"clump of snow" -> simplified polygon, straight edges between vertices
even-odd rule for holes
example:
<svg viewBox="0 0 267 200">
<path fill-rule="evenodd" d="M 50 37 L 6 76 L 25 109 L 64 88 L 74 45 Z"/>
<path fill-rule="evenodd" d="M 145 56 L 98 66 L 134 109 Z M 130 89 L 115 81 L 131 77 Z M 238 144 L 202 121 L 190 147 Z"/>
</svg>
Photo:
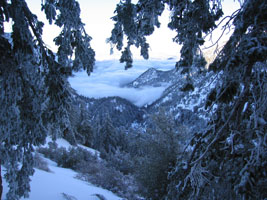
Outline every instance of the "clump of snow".
<svg viewBox="0 0 267 200">
<path fill-rule="evenodd" d="M 134 87 L 137 87 L 138 86 L 138 82 L 136 81 L 134 81 L 133 84 Z"/>
<path fill-rule="evenodd" d="M 248 105 L 248 102 L 246 102 L 242 111 L 243 114 L 246 110 Z"/>
<path fill-rule="evenodd" d="M 116 99 L 114 99 L 110 102 L 116 104 L 117 100 L 116 102 Z"/>
<path fill-rule="evenodd" d="M 124 109 L 122 105 L 118 105 L 120 106 L 116 106 L 115 109 L 116 110 L 120 112 L 123 112 Z"/>
<path fill-rule="evenodd" d="M 165 103 L 171 100 L 171 98 L 168 94 L 168 96 L 164 97 L 162 101 L 162 103 Z"/>
</svg>

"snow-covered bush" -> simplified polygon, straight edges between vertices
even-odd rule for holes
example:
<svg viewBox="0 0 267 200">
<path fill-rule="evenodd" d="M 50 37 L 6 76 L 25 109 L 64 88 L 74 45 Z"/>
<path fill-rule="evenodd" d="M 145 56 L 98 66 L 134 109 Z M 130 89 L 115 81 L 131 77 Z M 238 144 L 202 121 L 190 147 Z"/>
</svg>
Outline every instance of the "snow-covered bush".
<svg viewBox="0 0 267 200">
<path fill-rule="evenodd" d="M 137 199 L 137 187 L 134 178 L 130 175 L 124 175 L 120 172 L 114 168 L 108 167 L 107 167 L 105 162 L 100 162 L 96 163 L 92 163 L 92 164 L 87 166 L 87 172 L 80 173 L 77 177 L 82 180 L 87 181 L 93 184 L 109 190 L 113 192 L 122 197 L 129 199 Z"/>
<path fill-rule="evenodd" d="M 80 167 L 82 162 L 88 163 L 95 162 L 97 158 L 97 157 L 86 150 L 80 147 L 71 147 L 67 149 L 63 147 L 58 148 L 56 144 L 54 143 L 49 143 L 49 148 L 39 148 L 38 151 L 39 152 L 43 154 L 47 157 L 56 162 L 58 166 L 65 168 L 69 168 L 77 171 L 81 170 Z"/>
<path fill-rule="evenodd" d="M 134 160 L 131 155 L 130 153 L 118 149 L 113 153 L 108 154 L 104 157 L 106 157 L 107 165 L 110 167 L 114 168 L 122 173 L 126 175 L 131 174 L 135 171 L 135 165 Z"/>
<path fill-rule="evenodd" d="M 58 146 L 57 145 L 55 142 L 49 142 L 48 145 L 47 149 L 46 147 L 41 147 L 37 149 L 37 153 L 38 152 L 42 154 L 46 157 L 54 161 L 56 161 L 57 153 Z"/>
<path fill-rule="evenodd" d="M 51 172 L 51 171 L 48 166 L 48 163 L 41 157 L 39 153 L 35 153 L 34 158 L 34 166 L 35 168 L 49 172 Z"/>
</svg>

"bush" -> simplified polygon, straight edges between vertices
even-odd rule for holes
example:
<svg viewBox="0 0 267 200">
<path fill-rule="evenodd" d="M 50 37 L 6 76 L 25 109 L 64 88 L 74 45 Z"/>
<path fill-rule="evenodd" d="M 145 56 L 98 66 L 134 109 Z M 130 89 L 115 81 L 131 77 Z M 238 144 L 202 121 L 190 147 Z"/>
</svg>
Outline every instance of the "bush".
<svg viewBox="0 0 267 200">
<path fill-rule="evenodd" d="M 34 167 L 41 170 L 48 172 L 52 172 L 51 171 L 48 166 L 47 162 L 41 157 L 39 153 L 35 153 L 34 158 Z"/>
<path fill-rule="evenodd" d="M 138 192 L 137 184 L 136 184 L 133 176 L 127 175 L 123 175 L 122 173 L 115 169 L 111 167 L 107 167 L 105 163 L 106 162 L 101 161 L 96 163 L 92 163 L 92 164 L 82 168 L 87 170 L 82 172 L 77 175 L 77 178 L 86 181 L 103 188 L 111 191 L 122 197 L 126 198 L 129 200 L 134 199 L 132 200 L 136 200 L 138 199 L 137 190 Z"/>
<path fill-rule="evenodd" d="M 130 154 L 130 153 L 122 151 L 118 149 L 113 153 L 110 153 L 105 156 L 106 157 L 107 165 L 110 167 L 114 168 L 124 174 L 124 175 L 133 174 L 135 169 L 135 165 L 133 157 Z"/>
<path fill-rule="evenodd" d="M 40 147 L 37 149 L 37 153 L 38 152 L 42 154 L 46 157 L 56 162 L 57 152 L 58 148 L 56 143 L 54 142 L 49 142 L 48 145 L 49 147 L 48 148 L 44 147 Z"/>
<path fill-rule="evenodd" d="M 50 142 L 49 144 L 49 148 L 39 148 L 37 151 L 41 153 L 46 157 L 47 157 L 56 162 L 59 167 L 68 168 L 78 171 L 82 162 L 87 162 L 85 163 L 94 162 L 97 158 L 97 157 L 86 150 L 82 148 L 78 147 L 71 147 L 67 150 L 66 148 L 62 147 L 58 148 L 56 144 L 57 143 Z"/>
<path fill-rule="evenodd" d="M 75 148 L 76 147 L 72 147 L 67 150 L 65 148 L 61 148 L 59 149 L 58 162 L 58 166 L 66 168 L 70 168 L 74 170 L 79 171 L 80 169 L 80 163 L 83 162 L 89 163 L 94 162 L 98 159 L 89 152 L 79 147 Z"/>
</svg>

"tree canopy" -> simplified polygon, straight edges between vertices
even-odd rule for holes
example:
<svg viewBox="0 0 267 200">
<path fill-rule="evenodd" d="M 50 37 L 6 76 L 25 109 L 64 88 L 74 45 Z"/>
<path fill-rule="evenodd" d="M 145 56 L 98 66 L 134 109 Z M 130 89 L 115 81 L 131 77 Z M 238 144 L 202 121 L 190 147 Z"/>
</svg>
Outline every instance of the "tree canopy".
<svg viewBox="0 0 267 200">
<path fill-rule="evenodd" d="M 72 72 L 81 69 L 85 69 L 89 75 L 92 72 L 95 59 L 95 54 L 90 45 L 91 37 L 87 35 L 80 17 L 80 8 L 78 2 L 74 0 L 48 0 L 42 1 L 42 8 L 49 23 L 54 24 L 61 28 L 61 33 L 53 40 L 58 47 L 57 53 L 52 52 L 44 43 L 42 39 L 42 31 L 44 23 L 39 21 L 36 15 L 31 12 L 25 0 L 0 0 L 0 7 L 0 93 L 0 159 L 2 163 L 6 168 L 5 178 L 9 184 L 9 191 L 7 195 L 7 199 L 12 200 L 18 199 L 23 196 L 27 197 L 30 191 L 29 176 L 34 173 L 33 166 L 33 146 L 43 144 L 49 132 L 53 137 L 60 136 L 65 129 L 71 130 L 68 112 L 71 102 L 71 98 L 67 78 Z M 5 32 L 5 23 L 12 23 L 12 32 L 9 34 Z"/>
</svg>

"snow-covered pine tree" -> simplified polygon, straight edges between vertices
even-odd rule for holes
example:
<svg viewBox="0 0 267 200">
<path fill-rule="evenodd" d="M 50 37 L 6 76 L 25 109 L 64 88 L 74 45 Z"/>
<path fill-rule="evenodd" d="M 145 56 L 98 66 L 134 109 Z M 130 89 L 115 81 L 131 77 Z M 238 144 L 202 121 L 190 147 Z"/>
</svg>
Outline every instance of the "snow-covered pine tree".
<svg viewBox="0 0 267 200">
<path fill-rule="evenodd" d="M 77 126 L 78 138 L 80 143 L 84 144 L 84 145 L 89 147 L 93 147 L 94 139 L 94 132 L 91 124 L 90 123 L 91 115 L 90 117 L 89 112 L 86 107 L 87 104 L 81 103 L 80 105 L 79 103 L 80 114 L 79 119 L 76 126 Z M 75 116 L 76 118 L 78 117 L 76 116 Z"/>
<path fill-rule="evenodd" d="M 154 30 L 154 26 L 159 27 L 160 25 L 158 18 L 164 10 L 164 5 L 163 1 L 153 0 L 138 1 L 137 5 L 131 3 L 131 0 L 124 0 L 119 3 L 115 11 L 117 15 L 112 18 L 115 23 L 114 28 L 111 36 L 107 41 L 111 43 L 111 45 L 116 47 L 121 52 L 123 45 L 124 33 L 127 37 L 127 45 L 122 52 L 120 62 L 125 62 L 126 64 L 125 69 L 132 67 L 132 62 L 133 62 L 130 48 L 133 44 L 137 47 L 141 47 L 141 54 L 145 59 L 149 59 L 148 51 L 149 45 L 146 41 L 146 36 L 151 35 Z"/>
<path fill-rule="evenodd" d="M 265 0 L 239 0 L 241 7 L 230 16 L 226 16 L 223 20 L 225 24 L 224 28 L 233 27 L 232 35 L 209 68 L 218 74 L 218 84 L 208 97 L 207 106 L 216 108 L 214 115 L 209 121 L 209 126 L 206 131 L 199 132 L 191 143 L 194 148 L 185 164 L 178 161 L 170 176 L 170 182 L 167 199 L 262 199 L 267 198 L 266 188 L 267 178 L 266 170 L 267 166 L 267 133 L 267 85 L 267 37 L 266 33 L 267 27 L 267 4 Z M 165 5 L 169 6 L 171 13 L 171 20 L 168 26 L 173 30 L 178 31 L 174 41 L 182 45 L 180 61 L 177 62 L 176 67 L 183 67 L 183 72 L 190 72 L 195 57 L 201 56 L 199 48 L 204 42 L 205 35 L 211 33 L 221 22 L 217 22 L 223 15 L 221 4 L 223 0 L 140 0 L 135 4 L 128 0 L 119 2 L 115 11 L 116 15 L 112 18 L 116 23 L 108 41 L 120 51 L 123 47 L 123 37 L 127 36 L 127 45 L 122 53 L 121 62 L 126 62 L 126 68 L 131 67 L 132 59 L 130 47 L 134 45 L 141 48 L 141 54 L 144 58 L 148 58 L 148 50 L 149 44 L 146 43 L 146 36 L 151 35 L 155 27 L 159 27 L 158 17 L 163 12 Z"/>
<path fill-rule="evenodd" d="M 62 131 L 70 126 L 70 121 L 67 111 L 70 105 L 71 101 L 67 78 L 74 69 L 76 71 L 82 68 L 87 71 L 88 75 L 92 71 L 94 63 L 94 52 L 90 46 L 91 37 L 87 35 L 84 29 L 84 25 L 81 21 L 80 16 L 80 8 L 78 2 L 74 0 L 48 0 L 42 1 L 42 7 L 50 24 L 53 23 L 61 28 L 61 32 L 59 36 L 55 38 L 55 42 L 58 47 L 58 52 L 54 53 L 46 47 L 42 39 L 42 28 L 44 24 L 37 19 L 37 16 L 30 11 L 25 0 L 0 0 L 0 103 L 1 107 L 0 112 L 0 155 L 1 163 L 6 169 L 5 177 L 9 185 L 9 190 L 6 196 L 8 200 L 16 200 L 23 196 L 28 197 L 30 189 L 30 176 L 34 173 L 33 166 L 33 146 L 43 144 L 48 133 L 51 133 L 55 137 L 62 135 Z M 5 31 L 5 23 L 12 23 L 12 31 L 9 35 Z"/>
<path fill-rule="evenodd" d="M 100 151 L 103 151 L 100 153 L 104 153 L 103 155 L 106 153 L 114 153 L 118 144 L 118 134 L 116 128 L 113 126 L 112 121 L 109 115 L 107 113 L 103 119 L 102 118 L 101 126 L 98 133 L 98 137 L 100 137 L 101 142 Z"/>
<path fill-rule="evenodd" d="M 111 43 L 112 47 L 116 47 L 119 51 L 122 51 L 124 35 L 127 37 L 127 44 L 125 48 L 122 52 L 122 55 L 120 61 L 126 63 L 126 69 L 132 66 L 132 55 L 130 49 L 131 46 L 141 47 L 141 55 L 146 59 L 150 58 L 148 52 L 149 45 L 146 41 L 146 37 L 154 33 L 155 27 L 160 28 L 160 23 L 158 17 L 162 14 L 166 5 L 169 6 L 171 13 L 171 20 L 168 26 L 170 29 L 174 30 L 178 33 L 173 40 L 178 43 L 183 45 L 181 51 L 181 60 L 176 64 L 177 68 L 182 67 L 187 72 L 188 72 L 196 56 L 201 56 L 199 49 L 200 45 L 204 44 L 204 33 L 207 33 L 213 30 L 216 26 L 215 22 L 223 15 L 220 0 L 211 1 L 211 3 L 207 0 L 199 0 L 195 1 L 187 0 L 183 0 L 179 1 L 175 0 L 170 1 L 162 0 L 139 0 L 136 5 L 129 0 L 124 0 L 119 3 L 115 11 L 116 15 L 112 18 L 115 23 L 111 36 L 107 41 Z"/>
<path fill-rule="evenodd" d="M 168 175 L 170 171 L 175 165 L 177 157 L 183 150 L 183 144 L 184 139 L 190 135 L 184 126 L 178 125 L 175 121 L 174 116 L 163 109 L 160 109 L 158 113 L 150 116 L 149 124 L 143 137 L 142 142 L 138 144 L 139 151 L 141 150 L 143 155 L 139 157 L 136 167 L 138 170 L 135 171 L 137 180 L 141 186 L 140 189 L 141 194 L 147 199 L 162 199 L 166 196 L 169 182 Z"/>
</svg>

